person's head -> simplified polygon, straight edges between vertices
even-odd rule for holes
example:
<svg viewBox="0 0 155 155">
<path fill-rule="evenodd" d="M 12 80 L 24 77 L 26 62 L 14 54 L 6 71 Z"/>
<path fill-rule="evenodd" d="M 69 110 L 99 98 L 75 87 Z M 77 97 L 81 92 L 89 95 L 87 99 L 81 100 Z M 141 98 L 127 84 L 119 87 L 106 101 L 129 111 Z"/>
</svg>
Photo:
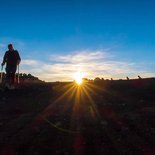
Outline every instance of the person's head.
<svg viewBox="0 0 155 155">
<path fill-rule="evenodd" d="M 14 45 L 10 44 L 9 43 L 8 48 L 11 52 L 13 50 L 13 46 Z"/>
</svg>

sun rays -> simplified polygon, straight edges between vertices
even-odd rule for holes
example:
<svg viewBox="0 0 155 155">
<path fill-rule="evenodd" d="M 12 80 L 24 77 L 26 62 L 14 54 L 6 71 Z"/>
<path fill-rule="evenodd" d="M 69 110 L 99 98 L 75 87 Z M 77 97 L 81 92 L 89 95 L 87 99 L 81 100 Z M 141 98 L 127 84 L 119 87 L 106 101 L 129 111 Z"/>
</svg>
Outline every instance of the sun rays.
<svg viewBox="0 0 155 155">
<path fill-rule="evenodd" d="M 59 131 L 62 127 L 61 131 L 74 133 L 79 131 L 82 125 L 82 121 L 93 121 L 97 120 L 99 115 L 97 106 L 96 105 L 93 98 L 93 95 L 96 95 L 90 83 L 85 82 L 78 84 L 79 80 L 82 76 L 83 75 L 78 73 L 77 80 L 78 82 L 63 83 L 58 87 L 57 87 L 55 91 L 59 94 L 60 92 L 60 95 L 53 100 L 52 98 L 50 102 L 50 103 L 40 115 L 44 120 L 45 122 L 49 123 L 50 126 L 53 125 L 53 127 L 59 129 Z M 57 123 L 57 121 L 59 122 L 63 122 L 66 117 L 68 118 L 68 125 L 61 123 Z M 60 126 L 54 125 L 56 124 L 61 124 Z M 52 119 L 56 117 L 56 121 Z"/>
</svg>

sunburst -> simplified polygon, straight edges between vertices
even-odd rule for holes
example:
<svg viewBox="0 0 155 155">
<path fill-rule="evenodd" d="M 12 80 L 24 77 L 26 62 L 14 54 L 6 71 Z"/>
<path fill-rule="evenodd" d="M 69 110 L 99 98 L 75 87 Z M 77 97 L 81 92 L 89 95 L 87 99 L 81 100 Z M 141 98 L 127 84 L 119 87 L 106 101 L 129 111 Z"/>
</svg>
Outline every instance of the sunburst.
<svg viewBox="0 0 155 155">
<path fill-rule="evenodd" d="M 74 76 L 74 77 L 76 84 L 81 85 L 83 81 L 82 79 L 84 78 L 84 73 L 83 73 L 79 71 L 75 73 Z"/>
<path fill-rule="evenodd" d="M 82 119 L 90 119 L 95 121 L 99 116 L 98 109 L 93 99 L 93 93 L 94 95 L 96 94 L 91 85 L 94 85 L 90 83 L 84 83 L 84 81 L 82 85 L 82 78 L 84 77 L 84 73 L 80 72 L 75 72 L 74 77 L 76 83 L 61 84 L 61 86 L 60 86 L 62 90 L 54 90 L 58 92 L 57 93 L 61 92 L 60 96 L 56 97 L 54 101 L 52 98 L 51 102 L 44 110 L 40 115 L 42 120 L 46 122 L 51 126 L 60 130 L 63 132 L 73 133 L 77 133 L 80 132 L 81 122 Z M 65 121 L 61 120 L 61 116 L 63 119 L 65 115 L 69 115 L 70 117 L 70 122 L 66 127 Z M 57 114 L 58 115 L 60 116 L 56 119 L 57 121 L 56 123 L 54 119 L 51 118 L 56 118 Z M 57 123 L 61 123 L 60 122 L 62 123 L 58 126 Z"/>
</svg>

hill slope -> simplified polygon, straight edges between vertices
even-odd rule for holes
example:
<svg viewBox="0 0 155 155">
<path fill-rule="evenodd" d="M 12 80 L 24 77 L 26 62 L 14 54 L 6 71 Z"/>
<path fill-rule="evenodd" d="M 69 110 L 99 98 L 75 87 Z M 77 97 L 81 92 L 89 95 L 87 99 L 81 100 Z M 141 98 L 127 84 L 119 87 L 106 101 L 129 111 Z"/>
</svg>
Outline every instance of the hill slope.
<svg viewBox="0 0 155 155">
<path fill-rule="evenodd" d="M 92 82 L 77 86 L 73 83 L 43 83 L 22 85 L 19 89 L 12 91 L 0 91 L 0 154 L 18 154 L 27 155 L 49 154 L 72 155 L 95 154 L 99 155 L 122 154 L 155 154 L 155 79 L 146 79 L 140 81 L 135 80 L 131 81 L 104 81 L 96 83 Z"/>
</svg>

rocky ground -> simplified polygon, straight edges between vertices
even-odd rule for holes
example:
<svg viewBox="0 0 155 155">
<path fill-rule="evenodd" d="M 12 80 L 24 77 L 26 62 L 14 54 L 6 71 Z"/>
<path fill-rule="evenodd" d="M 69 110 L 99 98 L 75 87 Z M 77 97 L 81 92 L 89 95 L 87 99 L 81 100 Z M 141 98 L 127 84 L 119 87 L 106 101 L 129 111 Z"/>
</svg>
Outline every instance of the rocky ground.
<svg viewBox="0 0 155 155">
<path fill-rule="evenodd" d="M 103 81 L 86 83 L 80 86 L 73 83 L 51 83 L 29 84 L 22 84 L 15 90 L 6 90 L 1 87 L 0 92 L 0 155 L 40 155 L 44 154 L 61 155 L 109 155 L 113 154 L 128 155 L 155 155 L 155 79 L 145 79 L 144 80 L 116 81 Z"/>
</svg>

